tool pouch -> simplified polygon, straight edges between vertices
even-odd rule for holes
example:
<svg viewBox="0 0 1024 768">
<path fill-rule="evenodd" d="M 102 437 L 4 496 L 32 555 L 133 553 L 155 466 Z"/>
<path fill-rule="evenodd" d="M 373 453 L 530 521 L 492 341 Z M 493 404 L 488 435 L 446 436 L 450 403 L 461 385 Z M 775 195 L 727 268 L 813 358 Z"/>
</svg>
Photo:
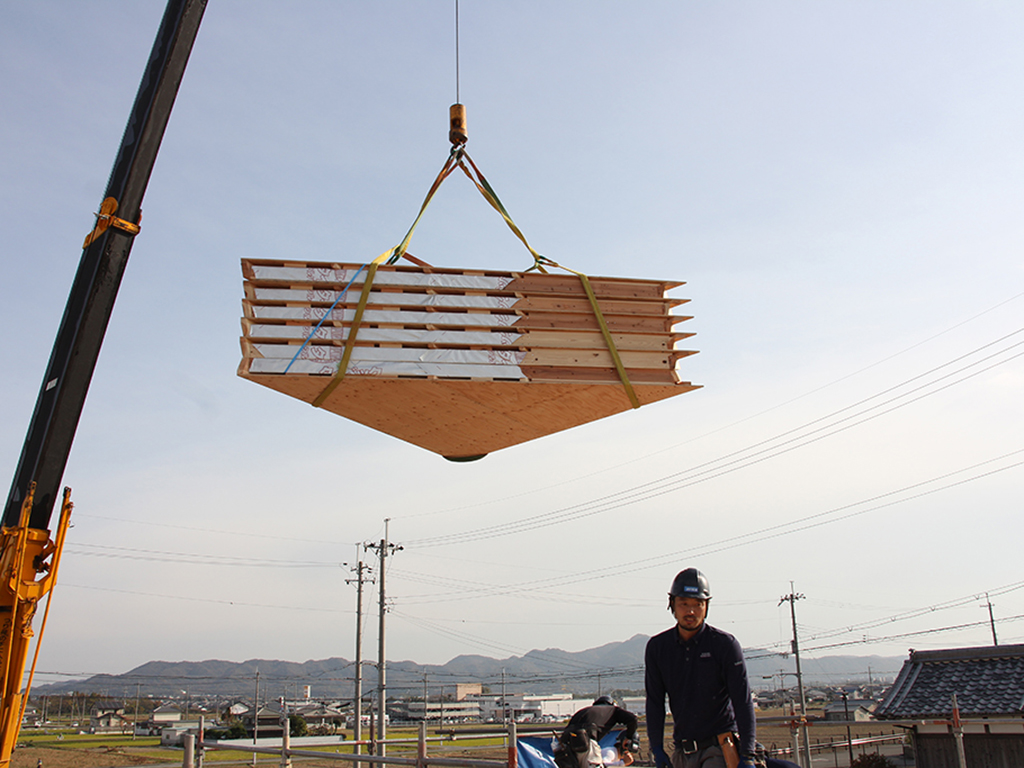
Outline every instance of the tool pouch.
<svg viewBox="0 0 1024 768">
<path fill-rule="evenodd" d="M 724 757 L 726 768 L 738 768 L 740 760 L 737 744 L 737 739 L 735 735 L 729 732 L 718 735 L 718 741 Z"/>
</svg>

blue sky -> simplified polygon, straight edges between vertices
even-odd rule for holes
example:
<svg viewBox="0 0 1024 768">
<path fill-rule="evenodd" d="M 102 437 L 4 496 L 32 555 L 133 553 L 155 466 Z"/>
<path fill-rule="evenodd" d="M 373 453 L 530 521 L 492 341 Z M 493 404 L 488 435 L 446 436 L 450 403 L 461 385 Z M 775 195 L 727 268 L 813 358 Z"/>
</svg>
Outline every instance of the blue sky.
<svg viewBox="0 0 1024 768">
<path fill-rule="evenodd" d="M 905 655 L 906 649 L 990 643 L 983 593 L 991 594 L 1000 642 L 1024 641 L 1024 579 L 1019 564 L 1024 365 L 1018 357 L 1024 337 L 1024 105 L 1024 9 L 1014 3 L 763 3 L 461 2 L 460 95 L 468 111 L 470 152 L 539 252 L 585 273 L 682 280 L 696 355 L 681 362 L 680 375 L 702 390 L 459 465 L 237 378 L 242 257 L 364 262 L 401 240 L 447 152 L 447 109 L 456 98 L 453 3 L 210 1 L 147 194 L 144 215 L 65 475 L 77 508 L 39 666 L 48 673 L 121 672 L 148 660 L 353 657 L 355 592 L 346 582 L 360 542 L 379 540 L 387 517 L 391 539 L 405 547 L 389 564 L 388 658 L 440 663 L 464 652 L 504 657 L 537 648 L 582 649 L 668 627 L 663 596 L 677 569 L 694 564 L 706 572 L 716 595 L 710 619 L 748 647 L 786 649 L 790 615 L 778 599 L 796 585 L 801 636 L 814 653 Z M 0 381 L 0 464 L 13 471 L 85 236 L 90 229 L 163 8 L 160 2 L 99 1 L 0 4 L 0 219 L 5 234 L 3 323 L 7 365 Z M 465 179 L 453 177 L 438 195 L 412 241 L 411 252 L 437 266 L 525 269 L 532 259 Z"/>
</svg>

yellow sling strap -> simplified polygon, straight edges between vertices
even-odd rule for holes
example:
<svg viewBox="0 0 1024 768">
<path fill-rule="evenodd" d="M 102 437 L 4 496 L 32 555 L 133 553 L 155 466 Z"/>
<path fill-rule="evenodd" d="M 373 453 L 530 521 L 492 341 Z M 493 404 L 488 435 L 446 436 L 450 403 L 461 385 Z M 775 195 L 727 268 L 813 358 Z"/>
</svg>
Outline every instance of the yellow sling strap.
<svg viewBox="0 0 1024 768">
<path fill-rule="evenodd" d="M 577 275 L 580 279 L 610 354 L 619 378 L 634 410 L 641 405 L 627 374 L 588 277 L 582 273 L 565 267 L 539 254 L 528 242 L 503 205 L 491 186 L 465 150 L 464 144 L 455 144 L 442 168 L 432 184 L 413 223 L 399 245 L 381 254 L 370 264 L 354 319 L 348 334 L 342 360 L 332 380 L 311 404 L 319 408 L 343 380 L 354 348 L 355 341 L 378 265 L 382 263 L 394 264 L 405 254 L 415 229 L 440 186 L 456 168 L 460 168 L 474 184 L 488 203 L 501 215 L 511 230 L 530 252 L 534 259 L 534 265 L 525 271 L 537 270 L 547 274 L 547 266 L 555 267 Z"/>
<path fill-rule="evenodd" d="M 369 266 L 353 321 L 348 333 L 342 359 L 337 370 L 329 383 L 313 401 L 312 405 L 320 408 L 329 396 L 343 380 L 354 349 L 355 342 L 369 296 L 375 274 L 380 263 L 384 261 L 392 251 L 387 251 L 376 258 Z"/>
<path fill-rule="evenodd" d="M 637 410 L 641 405 L 629 379 L 623 363 L 615 345 L 609 329 L 601 311 L 588 277 L 584 274 L 571 270 L 567 270 L 579 276 L 597 319 L 603 337 L 608 348 L 618 375 L 633 408 Z"/>
</svg>

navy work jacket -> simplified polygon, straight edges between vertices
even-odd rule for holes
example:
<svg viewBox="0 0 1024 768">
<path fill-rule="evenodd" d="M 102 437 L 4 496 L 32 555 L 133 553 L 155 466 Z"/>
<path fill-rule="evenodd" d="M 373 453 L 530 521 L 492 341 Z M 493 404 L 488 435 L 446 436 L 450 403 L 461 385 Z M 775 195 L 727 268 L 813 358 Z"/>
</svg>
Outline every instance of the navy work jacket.
<svg viewBox="0 0 1024 768">
<path fill-rule="evenodd" d="M 636 715 L 615 705 L 592 705 L 576 712 L 570 720 L 563 732 L 563 736 L 575 730 L 585 730 L 589 738 L 599 742 L 619 724 L 625 729 L 622 735 L 623 740 L 632 740 L 636 733 L 638 722 Z"/>
<path fill-rule="evenodd" d="M 683 640 L 675 626 L 651 638 L 646 646 L 645 673 L 647 730 L 652 745 L 662 745 L 664 737 L 665 697 L 667 693 L 674 723 L 673 741 L 677 744 L 689 740 L 701 741 L 725 732 L 738 732 L 740 754 L 753 754 L 756 736 L 753 703 L 741 647 L 734 636 L 704 623 L 696 635 L 688 641 Z"/>
</svg>

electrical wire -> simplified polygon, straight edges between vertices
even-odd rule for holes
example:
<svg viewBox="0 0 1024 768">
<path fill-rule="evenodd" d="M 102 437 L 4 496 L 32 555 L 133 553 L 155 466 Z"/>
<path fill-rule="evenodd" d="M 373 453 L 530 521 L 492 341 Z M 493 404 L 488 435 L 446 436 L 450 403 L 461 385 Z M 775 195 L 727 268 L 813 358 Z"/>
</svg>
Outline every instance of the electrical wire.
<svg viewBox="0 0 1024 768">
<path fill-rule="evenodd" d="M 75 520 L 85 519 L 109 521 L 121 524 L 130 524 L 201 533 L 225 535 L 234 538 L 243 537 L 276 541 L 289 541 L 303 543 L 346 545 L 352 545 L 353 541 L 342 541 L 319 538 L 315 539 L 282 535 L 278 533 L 270 534 L 264 534 L 236 529 L 223 529 L 195 526 L 190 526 L 156 521 L 120 518 L 75 511 Z"/>
<path fill-rule="evenodd" d="M 499 498 L 455 507 L 402 515 L 401 518 L 406 519 L 443 514 L 477 508 L 530 495 L 601 475 L 610 471 L 648 460 L 650 457 L 658 455 L 732 428 L 784 407 L 816 393 L 824 390 L 899 357 L 978 319 L 1012 302 L 1024 297 L 1024 292 L 1020 292 L 937 333 L 863 367 L 780 403 L 721 427 L 717 428 L 675 444 L 596 471 L 544 486 L 538 487 L 512 495 L 504 495 Z"/>
<path fill-rule="evenodd" d="M 856 507 L 882 500 L 950 478 L 1023 453 L 1022 448 L 933 478 L 859 501 L 747 533 L 645 559 L 642 565 L 631 561 L 617 565 L 607 565 L 568 575 L 531 580 L 514 585 L 480 585 L 477 590 L 477 597 L 488 597 L 518 595 L 582 582 L 615 577 L 625 574 L 662 567 L 683 557 L 705 556 L 807 530 L 865 514 L 927 496 L 997 474 L 1024 465 L 1024 459 L 934 488 L 920 491 L 909 496 L 858 509 Z M 438 602 L 466 599 L 466 593 L 431 600 L 422 598 L 420 602 Z"/>
<path fill-rule="evenodd" d="M 968 374 L 957 380 L 876 413 L 872 412 L 988 361 L 1024 344 L 1023 340 L 918 387 L 800 435 L 778 442 L 783 438 L 869 402 L 1024 331 L 1023 327 L 981 347 L 851 405 L 760 442 L 701 464 L 628 489 L 530 517 L 469 531 L 405 541 L 407 547 L 447 546 L 521 533 L 600 514 L 680 490 L 790 452 L 865 423 L 973 378 L 993 368 L 1024 356 L 1021 352 Z M 860 417 L 865 417 L 852 423 L 845 423 Z"/>
<path fill-rule="evenodd" d="M 190 602 L 205 603 L 237 607 L 250 607 L 332 614 L 354 614 L 356 611 L 334 608 L 327 608 L 316 606 L 309 606 L 269 604 L 214 598 L 165 594 L 115 588 L 111 587 L 101 587 L 63 582 L 61 588 L 73 588 L 153 598 L 153 597 Z"/>
<path fill-rule="evenodd" d="M 825 650 L 853 645 L 884 642 L 889 642 L 910 637 L 936 634 L 941 633 L 990 626 L 986 619 L 973 622 L 897 634 L 879 638 L 868 638 L 807 647 L 800 650 L 807 652 Z M 1001 618 L 1000 623 L 1007 623 L 1019 621 L 1024 619 L 1024 614 Z"/>
<path fill-rule="evenodd" d="M 498 535 L 508 535 L 573 520 L 580 516 L 588 516 L 598 514 L 652 498 L 667 492 L 673 492 L 720 476 L 725 473 L 722 468 L 733 467 L 725 471 L 733 471 L 745 468 L 753 464 L 795 449 L 832 435 L 841 430 L 836 430 L 813 440 L 805 440 L 809 435 L 793 438 L 782 445 L 800 440 L 806 441 L 785 451 L 778 450 L 778 446 L 764 448 L 751 454 L 757 448 L 776 442 L 783 437 L 799 432 L 810 426 L 826 420 L 883 395 L 894 391 L 907 384 L 978 352 L 1024 331 L 1024 329 L 1018 329 L 957 358 L 882 391 L 872 396 L 813 420 L 802 425 L 785 431 L 775 436 L 676 473 L 608 495 L 570 506 L 557 509 L 547 513 L 526 518 L 510 523 L 446 535 L 417 539 L 406 542 L 409 546 L 421 547 L 437 546 L 478 540 Z M 346 542 L 283 536 L 276 534 L 263 534 L 234 530 L 230 531 L 226 530 L 193 526 L 185 526 L 160 522 L 135 520 L 83 513 L 76 513 L 76 519 L 84 518 L 88 519 L 107 520 L 120 523 L 130 523 L 182 530 L 228 535 L 235 537 L 240 536 L 311 543 L 348 544 L 352 542 Z M 1002 303 L 960 323 L 926 340 L 907 348 L 904 352 L 939 336 L 987 313 L 1002 305 L 1018 298 L 1024 294 L 1019 294 Z M 859 425 L 870 419 L 867 418 L 845 428 Z M 1005 349 L 985 359 L 990 359 L 996 355 L 1008 351 Z M 968 376 L 955 383 L 959 383 L 973 376 Z M 830 427 L 822 427 L 815 431 L 819 432 Z M 755 456 L 762 456 L 756 461 L 752 461 Z M 890 403 L 899 398 L 893 398 L 886 402 Z M 867 411 L 863 411 L 855 415 L 863 415 Z M 417 515 L 407 515 L 406 517 L 414 517 Z M 891 408 L 887 413 L 897 408 Z M 1001 364 L 1010 360 L 1003 360 Z M 962 371 L 971 366 L 966 366 Z"/>
<path fill-rule="evenodd" d="M 884 625 L 915 618 L 939 611 L 962 606 L 980 600 L 980 593 L 976 593 L 970 596 L 958 598 L 933 606 L 899 614 L 895 616 L 842 628 L 809 635 L 804 639 L 808 642 L 876 628 Z M 1024 588 L 1024 580 L 992 590 L 987 591 L 991 595 L 996 596 L 1010 593 Z"/>
<path fill-rule="evenodd" d="M 76 542 L 65 546 L 66 551 L 81 555 L 113 558 L 214 566 L 294 568 L 335 568 L 344 564 L 336 561 L 297 561 L 260 558 L 237 557 L 220 554 L 208 555 L 196 553 L 172 552 Z"/>
</svg>

